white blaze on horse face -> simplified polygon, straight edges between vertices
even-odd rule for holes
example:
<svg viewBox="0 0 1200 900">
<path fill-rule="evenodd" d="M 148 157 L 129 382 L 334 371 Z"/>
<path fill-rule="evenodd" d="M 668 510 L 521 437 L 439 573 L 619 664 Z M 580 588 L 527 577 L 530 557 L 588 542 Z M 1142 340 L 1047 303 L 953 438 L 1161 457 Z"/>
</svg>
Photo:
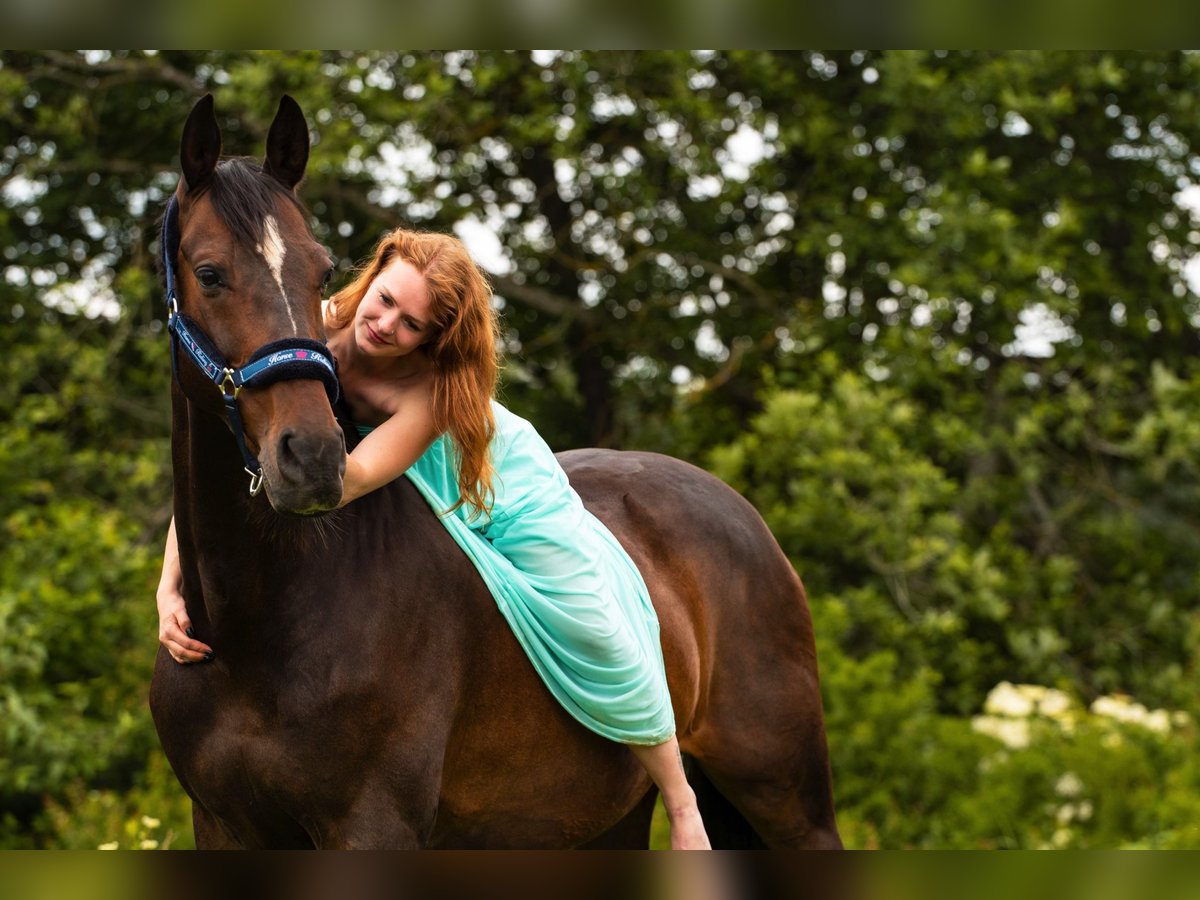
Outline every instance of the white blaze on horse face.
<svg viewBox="0 0 1200 900">
<path fill-rule="evenodd" d="M 282 271 L 286 248 L 281 238 L 277 222 L 274 216 L 268 215 L 264 221 L 264 232 L 262 242 L 255 248 L 265 260 L 277 284 L 287 312 L 295 333 L 299 335 L 298 325 L 292 312 L 290 304 L 282 279 Z"/>
</svg>

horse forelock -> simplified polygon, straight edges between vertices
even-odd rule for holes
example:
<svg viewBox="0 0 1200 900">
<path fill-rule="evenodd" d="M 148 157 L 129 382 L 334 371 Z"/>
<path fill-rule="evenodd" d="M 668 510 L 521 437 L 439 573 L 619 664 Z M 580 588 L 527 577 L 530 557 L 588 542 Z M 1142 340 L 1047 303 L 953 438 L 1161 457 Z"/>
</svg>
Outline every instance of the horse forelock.
<svg viewBox="0 0 1200 900">
<path fill-rule="evenodd" d="M 271 175 L 263 171 L 261 164 L 249 158 L 236 157 L 223 159 L 216 168 L 210 181 L 201 191 L 208 194 L 215 214 L 239 242 L 255 246 L 263 242 L 267 217 L 275 217 L 277 200 L 284 197 L 301 215 L 303 220 L 307 221 L 308 212 L 295 193 L 287 189 Z"/>
</svg>

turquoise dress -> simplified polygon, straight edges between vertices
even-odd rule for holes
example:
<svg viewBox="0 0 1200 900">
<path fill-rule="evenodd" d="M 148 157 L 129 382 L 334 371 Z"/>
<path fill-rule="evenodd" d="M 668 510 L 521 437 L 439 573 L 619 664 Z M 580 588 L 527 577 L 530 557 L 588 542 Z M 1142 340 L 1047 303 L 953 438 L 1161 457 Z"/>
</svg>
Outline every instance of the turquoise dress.
<svg viewBox="0 0 1200 900">
<path fill-rule="evenodd" d="M 584 507 L 552 452 L 530 423 L 493 401 L 497 429 L 492 448 L 495 475 L 493 511 L 471 518 L 472 508 L 465 504 L 446 514 L 459 497 L 452 443 L 447 435 L 440 436 L 406 474 L 474 564 L 542 680 L 567 711 L 585 726 L 607 738 L 627 744 L 654 745 L 669 739 L 675 730 L 659 636 L 659 625 L 645 583 L 632 560 L 607 528 Z"/>
</svg>

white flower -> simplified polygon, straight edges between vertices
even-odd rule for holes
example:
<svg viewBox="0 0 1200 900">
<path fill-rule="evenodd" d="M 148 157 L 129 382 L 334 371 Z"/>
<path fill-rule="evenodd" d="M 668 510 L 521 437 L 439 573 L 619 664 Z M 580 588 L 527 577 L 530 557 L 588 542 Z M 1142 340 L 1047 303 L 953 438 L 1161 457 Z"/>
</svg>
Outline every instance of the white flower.
<svg viewBox="0 0 1200 900">
<path fill-rule="evenodd" d="M 107 842 L 98 846 L 98 850 L 108 851 L 117 850 L 119 849 L 119 842 L 115 841 Z"/>
<path fill-rule="evenodd" d="M 1108 695 L 1097 698 L 1091 705 L 1091 712 L 1096 715 L 1117 719 L 1119 721 L 1124 721 L 1128 715 L 1128 703 L 1124 698 Z"/>
<path fill-rule="evenodd" d="M 984 711 L 993 715 L 1001 715 L 1020 718 L 1030 715 L 1034 709 L 1035 701 L 1028 696 L 1028 692 L 1018 688 L 1009 682 L 1005 681 L 995 686 L 989 694 L 985 702 Z M 1020 686 L 1024 688 L 1029 686 Z"/>
<path fill-rule="evenodd" d="M 1083 801 L 1078 806 L 1078 821 L 1087 821 L 1092 817 L 1093 811 L 1093 804 L 1089 801 Z"/>
<path fill-rule="evenodd" d="M 1161 709 L 1157 709 L 1145 716 L 1142 723 L 1145 727 L 1152 731 L 1165 734 L 1171 730 L 1170 716 L 1167 710 Z"/>
<path fill-rule="evenodd" d="M 1038 710 L 1042 715 L 1053 718 L 1067 713 L 1072 707 L 1071 697 L 1063 691 L 1052 689 L 1048 689 L 1038 703 Z"/>
<path fill-rule="evenodd" d="M 1023 718 L 1038 714 L 1051 718 L 1063 717 L 1071 711 L 1074 705 L 1070 696 L 1063 691 L 1034 684 L 1015 684 L 1005 681 L 996 685 L 989 694 L 985 702 L 984 711 L 989 714 L 1006 716 L 1016 718 Z"/>
<path fill-rule="evenodd" d="M 993 737 L 1012 749 L 1021 749 L 1027 747 L 1030 741 L 1030 732 L 1029 723 L 1022 719 L 1009 719 L 992 716 L 981 716 L 972 719 L 972 727 L 980 733 Z"/>
<path fill-rule="evenodd" d="M 157 849 L 159 845 L 157 840 L 151 839 L 143 839 L 139 845 L 140 849 L 145 850 L 153 850 Z"/>
<path fill-rule="evenodd" d="M 1066 772 L 1057 781 L 1055 787 L 1055 791 L 1059 796 L 1068 797 L 1074 797 L 1079 795 L 1083 788 L 1083 783 L 1079 776 L 1072 772 Z"/>
<path fill-rule="evenodd" d="M 141 824 L 148 829 L 157 829 L 161 824 L 159 819 L 144 814 L 141 819 Z"/>
<path fill-rule="evenodd" d="M 1094 714 L 1113 719 L 1124 724 L 1135 725 L 1159 733 L 1166 733 L 1171 730 L 1172 716 L 1170 712 L 1162 709 L 1151 711 L 1144 706 L 1123 695 L 1106 695 L 1098 698 L 1092 705 L 1091 710 Z"/>
</svg>

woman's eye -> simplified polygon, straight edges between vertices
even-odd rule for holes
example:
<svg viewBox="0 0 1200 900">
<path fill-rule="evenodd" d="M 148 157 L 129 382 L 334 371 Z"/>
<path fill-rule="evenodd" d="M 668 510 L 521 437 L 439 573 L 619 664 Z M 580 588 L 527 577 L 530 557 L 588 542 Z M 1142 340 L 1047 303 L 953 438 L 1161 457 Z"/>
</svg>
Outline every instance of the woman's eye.
<svg viewBox="0 0 1200 900">
<path fill-rule="evenodd" d="M 208 267 L 202 267 L 196 271 L 196 277 L 201 286 L 206 289 L 213 289 L 221 286 L 222 282 L 220 274 L 215 269 Z"/>
</svg>

